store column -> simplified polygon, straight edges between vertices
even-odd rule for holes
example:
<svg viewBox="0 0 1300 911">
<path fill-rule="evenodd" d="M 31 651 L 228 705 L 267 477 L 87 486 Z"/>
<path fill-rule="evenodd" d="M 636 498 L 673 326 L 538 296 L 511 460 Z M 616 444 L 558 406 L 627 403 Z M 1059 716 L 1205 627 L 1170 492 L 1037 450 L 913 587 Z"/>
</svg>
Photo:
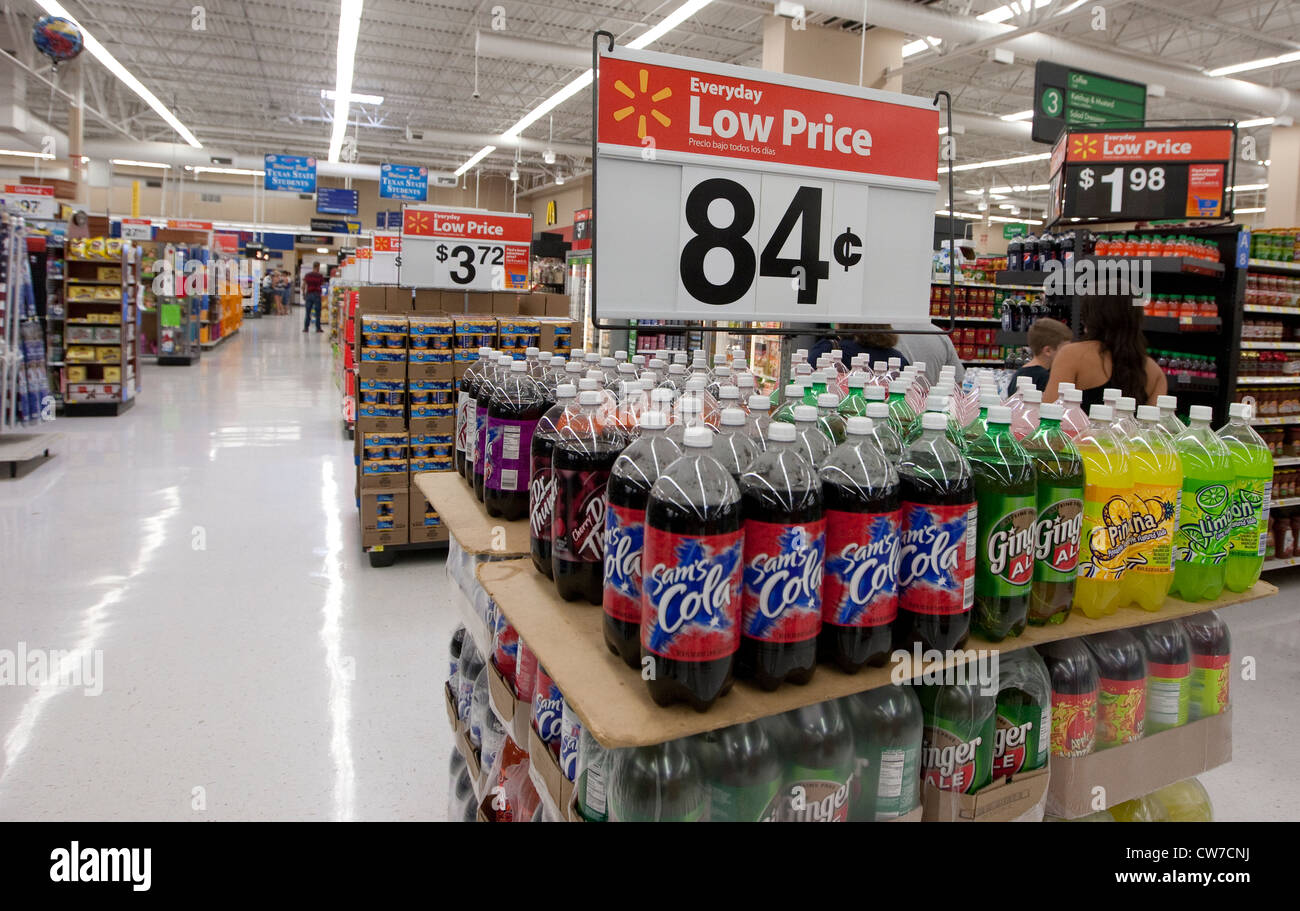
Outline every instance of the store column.
<svg viewBox="0 0 1300 911">
<path fill-rule="evenodd" d="M 904 34 L 893 30 L 870 28 L 864 34 L 808 25 L 804 21 L 769 15 L 764 21 L 762 67 L 766 70 L 829 80 L 897 92 L 902 92 L 901 73 L 886 78 L 885 71 L 901 67 Z"/>
<path fill-rule="evenodd" d="M 1281 127 L 1275 125 L 1271 131 L 1269 146 L 1268 188 L 1266 198 L 1266 212 L 1262 224 L 1277 227 L 1286 227 L 1300 224 L 1300 126 Z"/>
</svg>

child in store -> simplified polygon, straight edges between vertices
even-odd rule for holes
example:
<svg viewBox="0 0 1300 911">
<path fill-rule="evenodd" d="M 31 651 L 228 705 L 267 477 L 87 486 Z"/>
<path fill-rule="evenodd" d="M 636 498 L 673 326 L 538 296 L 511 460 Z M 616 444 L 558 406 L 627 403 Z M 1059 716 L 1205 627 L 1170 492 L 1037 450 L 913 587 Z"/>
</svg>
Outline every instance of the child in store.
<svg viewBox="0 0 1300 911">
<path fill-rule="evenodd" d="M 1069 327 L 1060 321 L 1049 318 L 1040 318 L 1031 325 L 1028 331 L 1028 341 L 1033 358 L 1013 375 L 1009 388 L 1013 390 L 1017 388 L 1018 379 L 1022 376 L 1028 376 L 1033 382 L 1036 388 L 1041 391 L 1046 388 L 1052 363 L 1059 349 L 1074 338 Z"/>
</svg>

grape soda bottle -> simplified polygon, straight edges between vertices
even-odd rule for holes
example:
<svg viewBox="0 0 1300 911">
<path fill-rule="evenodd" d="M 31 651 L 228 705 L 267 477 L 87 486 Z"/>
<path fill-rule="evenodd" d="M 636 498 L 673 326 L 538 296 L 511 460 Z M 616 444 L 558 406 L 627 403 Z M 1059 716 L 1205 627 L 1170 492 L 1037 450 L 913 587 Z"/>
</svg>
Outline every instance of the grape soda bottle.
<svg viewBox="0 0 1300 911">
<path fill-rule="evenodd" d="M 528 514 L 532 439 L 538 422 L 546 410 L 546 401 L 540 385 L 527 374 L 528 366 L 525 361 L 513 361 L 508 376 L 499 383 L 489 404 L 487 427 L 488 458 L 486 463 L 484 504 L 488 515 L 511 521 L 524 518 Z"/>
</svg>

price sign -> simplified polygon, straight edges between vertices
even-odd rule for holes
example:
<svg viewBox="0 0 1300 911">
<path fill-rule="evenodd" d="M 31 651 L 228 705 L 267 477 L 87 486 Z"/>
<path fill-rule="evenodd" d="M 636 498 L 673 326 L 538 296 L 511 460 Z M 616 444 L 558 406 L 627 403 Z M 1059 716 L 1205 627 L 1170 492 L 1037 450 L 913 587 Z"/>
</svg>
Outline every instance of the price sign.
<svg viewBox="0 0 1300 911">
<path fill-rule="evenodd" d="M 12 214 L 39 219 L 56 219 L 59 214 L 59 203 L 54 197 L 54 188 L 37 185 L 4 185 L 3 208 Z"/>
<path fill-rule="evenodd" d="M 1175 130 L 1140 130 L 1109 133 L 1064 133 L 1053 152 L 1052 200 L 1054 217 L 1092 218 L 1115 221 L 1194 217 L 1209 218 L 1224 215 L 1226 177 L 1232 150 L 1232 131 L 1210 128 Z"/>
<path fill-rule="evenodd" d="M 803 322 L 926 320 L 935 203 L 938 113 L 930 100 L 620 47 L 601 55 L 598 75 L 596 201 L 600 216 L 595 265 L 601 319 L 645 318 L 649 311 L 666 318 Z"/>
<path fill-rule="evenodd" d="M 375 232 L 372 241 L 368 281 L 372 284 L 398 284 L 398 260 L 401 249 L 401 237 L 397 233 Z"/>
<path fill-rule="evenodd" d="M 482 291 L 526 290 L 529 279 L 529 257 L 532 229 L 531 215 L 421 206 L 408 206 L 403 209 L 402 254 L 398 262 L 399 284 L 403 287 Z"/>
</svg>

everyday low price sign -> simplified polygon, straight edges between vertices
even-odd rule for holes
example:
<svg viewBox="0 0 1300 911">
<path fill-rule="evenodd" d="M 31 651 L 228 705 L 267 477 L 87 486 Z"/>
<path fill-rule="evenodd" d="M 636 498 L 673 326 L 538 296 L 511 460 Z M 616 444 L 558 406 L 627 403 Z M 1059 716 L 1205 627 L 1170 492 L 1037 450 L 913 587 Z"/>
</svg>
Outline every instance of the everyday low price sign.
<svg viewBox="0 0 1300 911">
<path fill-rule="evenodd" d="M 275 154 L 266 154 L 264 166 L 264 188 L 268 190 L 304 193 L 314 193 L 316 189 L 316 159 L 311 157 L 294 156 Z"/>
<path fill-rule="evenodd" d="M 397 263 L 402 247 L 400 234 L 376 231 L 372 239 L 368 281 L 372 284 L 398 284 L 398 268 Z"/>
<path fill-rule="evenodd" d="M 19 185 L 4 185 L 3 206 L 6 211 L 29 218 L 54 219 L 58 218 L 60 204 L 54 197 L 54 188 L 40 185 Z"/>
<path fill-rule="evenodd" d="M 595 263 L 600 318 L 631 319 L 652 313 L 670 318 L 804 322 L 926 320 L 935 204 L 938 112 L 928 99 L 618 47 L 601 55 L 598 72 L 596 202 L 600 218 Z"/>
<path fill-rule="evenodd" d="M 399 261 L 399 284 L 404 287 L 483 291 L 527 290 L 529 281 L 529 257 L 532 234 L 531 214 L 506 213 L 427 206 L 408 206 L 403 209 L 402 255 Z"/>
<path fill-rule="evenodd" d="M 427 199 L 428 179 L 428 169 L 422 166 L 393 164 L 381 164 L 380 169 L 380 198 L 387 198 L 423 202 Z"/>
</svg>

